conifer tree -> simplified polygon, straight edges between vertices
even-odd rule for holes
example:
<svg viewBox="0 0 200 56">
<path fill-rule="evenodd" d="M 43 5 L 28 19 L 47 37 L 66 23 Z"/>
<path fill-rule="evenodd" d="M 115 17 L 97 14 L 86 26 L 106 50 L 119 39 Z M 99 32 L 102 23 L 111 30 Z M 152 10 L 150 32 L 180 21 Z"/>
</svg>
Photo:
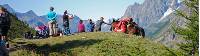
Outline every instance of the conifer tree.
<svg viewBox="0 0 200 56">
<path fill-rule="evenodd" d="M 184 27 L 177 27 L 174 29 L 177 34 L 181 35 L 181 37 L 183 37 L 186 41 L 186 43 L 182 43 L 178 45 L 180 45 L 180 49 L 183 50 L 184 50 L 184 54 L 187 55 L 191 55 L 193 56 L 196 55 L 194 56 L 198 55 L 199 51 L 198 53 L 199 45 L 199 0 L 184 0 L 183 2 L 187 7 L 188 9 L 189 7 L 189 13 L 184 12 L 186 11 L 177 10 L 177 15 L 182 17 L 186 19 L 187 20 L 186 23 L 186 27 L 182 28 Z"/>
</svg>

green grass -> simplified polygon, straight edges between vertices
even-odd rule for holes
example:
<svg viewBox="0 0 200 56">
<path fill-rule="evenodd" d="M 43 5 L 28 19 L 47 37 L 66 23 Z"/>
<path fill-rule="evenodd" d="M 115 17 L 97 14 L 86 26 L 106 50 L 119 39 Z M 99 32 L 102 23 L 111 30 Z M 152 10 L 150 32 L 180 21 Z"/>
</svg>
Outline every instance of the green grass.
<svg viewBox="0 0 200 56">
<path fill-rule="evenodd" d="M 170 49 L 159 43 L 156 43 L 147 39 L 137 36 L 130 36 L 123 33 L 109 33 L 95 32 L 93 33 L 82 33 L 71 36 L 56 37 L 44 39 L 27 40 L 25 39 L 18 39 L 12 40 L 16 42 L 16 43 L 12 45 L 16 45 L 17 42 L 23 42 L 24 47 L 19 49 L 15 51 L 10 52 L 10 56 L 40 56 L 44 55 L 55 56 L 174 56 L 175 54 L 174 52 L 170 51 Z"/>
</svg>

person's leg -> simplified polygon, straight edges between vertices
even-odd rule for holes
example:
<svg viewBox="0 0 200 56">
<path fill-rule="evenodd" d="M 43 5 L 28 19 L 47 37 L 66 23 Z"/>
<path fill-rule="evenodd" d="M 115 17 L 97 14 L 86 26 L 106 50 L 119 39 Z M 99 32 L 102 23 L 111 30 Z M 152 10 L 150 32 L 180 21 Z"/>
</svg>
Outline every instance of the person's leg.
<svg viewBox="0 0 200 56">
<path fill-rule="evenodd" d="M 68 28 L 68 33 L 71 34 L 69 27 Z"/>
<path fill-rule="evenodd" d="M 5 45 L 8 49 L 9 47 L 9 45 L 7 36 L 3 36 L 4 40 L 2 41 L 5 41 Z"/>
<path fill-rule="evenodd" d="M 97 27 L 96 25 L 95 30 L 97 33 L 100 29 L 100 27 L 98 26 Z"/>
<path fill-rule="evenodd" d="M 53 35 L 53 31 L 52 22 L 48 22 L 49 30 L 49 35 L 52 36 Z"/>
<path fill-rule="evenodd" d="M 67 22 L 65 22 L 67 21 L 63 22 L 63 34 L 66 35 L 67 35 Z"/>
<path fill-rule="evenodd" d="M 2 50 L 4 53 L 4 54 L 8 53 L 5 51 L 8 49 L 5 49 L 10 47 L 9 46 L 9 45 L 5 35 L 1 35 L 1 41 L 0 39 L 1 42 Z M 4 47 L 5 47 L 5 48 L 4 48 Z"/>
<path fill-rule="evenodd" d="M 3 40 L 2 33 L 3 35 L 3 30 L 1 26 L 0 29 L 0 40 Z"/>
<path fill-rule="evenodd" d="M 63 35 L 64 35 L 68 34 L 66 32 L 66 26 L 63 26 Z"/>
<path fill-rule="evenodd" d="M 52 24 L 53 28 L 53 35 L 56 35 L 57 34 L 56 27 L 56 23 L 54 23 Z"/>
<path fill-rule="evenodd" d="M 71 34 L 69 26 L 69 22 L 66 22 L 67 30 L 68 34 Z"/>
<path fill-rule="evenodd" d="M 66 27 L 66 23 L 64 21 L 63 23 L 63 27 L 62 31 L 63 35 L 66 35 L 66 29 L 65 31 Z"/>
<path fill-rule="evenodd" d="M 99 26 L 98 31 L 101 31 L 101 27 L 100 28 Z"/>
<path fill-rule="evenodd" d="M 1 34 L 0 38 L 1 36 L 1 40 L 4 40 L 3 36 Z"/>
<path fill-rule="evenodd" d="M 7 56 L 9 56 L 9 52 L 6 48 L 5 46 L 0 46 L 0 53 L 1 51 L 0 55 Z"/>
<path fill-rule="evenodd" d="M 2 40 L 7 41 L 7 39 L 5 35 L 1 37 L 4 39 Z"/>
<path fill-rule="evenodd" d="M 69 27 L 67 27 L 67 34 L 71 34 L 70 31 Z"/>
<path fill-rule="evenodd" d="M 2 37 L 4 42 L 5 40 L 5 45 L 8 49 L 9 47 L 8 39 L 7 35 L 9 28 L 10 27 L 5 26 L 3 29 L 3 32 Z"/>
</svg>

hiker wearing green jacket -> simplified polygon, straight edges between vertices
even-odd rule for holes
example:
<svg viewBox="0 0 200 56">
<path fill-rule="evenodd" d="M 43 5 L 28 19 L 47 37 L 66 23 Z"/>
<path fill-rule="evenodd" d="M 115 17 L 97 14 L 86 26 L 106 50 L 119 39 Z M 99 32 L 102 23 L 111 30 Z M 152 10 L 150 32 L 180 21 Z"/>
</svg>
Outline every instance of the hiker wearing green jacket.
<svg viewBox="0 0 200 56">
<path fill-rule="evenodd" d="M 50 21 L 48 22 L 49 28 L 49 35 L 51 36 L 55 36 L 57 34 L 56 31 L 56 18 L 57 16 L 55 12 L 54 13 L 54 8 L 52 7 L 50 7 L 50 10 L 47 15 L 47 19 Z"/>
</svg>

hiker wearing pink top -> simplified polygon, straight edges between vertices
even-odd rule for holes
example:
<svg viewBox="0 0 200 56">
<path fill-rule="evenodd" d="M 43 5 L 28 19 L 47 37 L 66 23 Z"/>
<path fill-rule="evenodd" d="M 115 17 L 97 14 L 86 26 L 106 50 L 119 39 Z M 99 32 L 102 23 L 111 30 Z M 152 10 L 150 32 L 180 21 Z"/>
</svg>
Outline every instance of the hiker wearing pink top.
<svg viewBox="0 0 200 56">
<path fill-rule="evenodd" d="M 85 32 L 85 27 L 82 20 L 81 19 L 78 25 L 78 32 L 80 33 L 81 32 Z"/>
</svg>

